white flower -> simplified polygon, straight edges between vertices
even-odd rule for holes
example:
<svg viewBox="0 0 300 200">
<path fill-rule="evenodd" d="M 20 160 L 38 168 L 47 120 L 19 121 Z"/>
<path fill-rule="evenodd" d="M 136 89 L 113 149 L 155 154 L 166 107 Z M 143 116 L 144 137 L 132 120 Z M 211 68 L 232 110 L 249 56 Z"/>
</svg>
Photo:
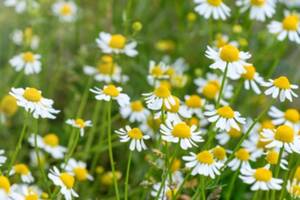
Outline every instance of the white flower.
<svg viewBox="0 0 300 200">
<path fill-rule="evenodd" d="M 48 174 L 48 176 L 55 185 L 60 187 L 60 191 L 62 195 L 63 194 L 66 200 L 72 200 L 72 197 L 78 197 L 78 195 L 73 189 L 75 181 L 75 178 L 69 173 L 65 172 L 61 173 L 58 169 L 57 167 L 53 167 Z"/>
<path fill-rule="evenodd" d="M 239 150 L 235 152 L 235 158 L 231 160 L 228 164 L 228 167 L 230 167 L 232 171 L 236 171 L 239 168 L 249 168 L 250 166 L 249 160 L 251 159 L 250 155 L 248 150 L 244 148 L 240 148 Z"/>
<path fill-rule="evenodd" d="M 41 61 L 40 63 L 41 56 L 38 54 L 33 54 L 33 53 L 29 51 L 17 55 L 12 58 L 9 62 L 12 67 L 18 72 L 24 69 L 24 73 L 27 75 L 34 74 L 38 74 L 41 70 Z"/>
<path fill-rule="evenodd" d="M 273 149 L 269 150 L 265 153 L 265 159 L 269 164 L 274 166 L 278 164 L 280 152 L 280 149 L 278 148 L 275 148 L 279 150 L 277 150 Z M 285 170 L 288 170 L 288 161 L 284 158 L 289 155 L 288 154 L 284 152 L 283 152 L 281 157 L 280 160 L 280 167 Z"/>
<path fill-rule="evenodd" d="M 1 149 L 0 150 L 0 167 L 6 162 L 7 158 L 4 154 L 5 154 L 5 150 Z"/>
<path fill-rule="evenodd" d="M 77 180 L 80 181 L 90 180 L 90 181 L 94 180 L 92 176 L 88 172 L 87 168 L 86 163 L 85 163 L 81 161 L 76 161 L 76 160 L 72 158 L 68 160 L 67 164 L 62 164 L 62 168 L 73 175 L 74 175 Z"/>
<path fill-rule="evenodd" d="M 298 180 L 294 178 L 292 181 L 288 180 L 286 188 L 288 192 L 294 199 L 298 199 L 300 196 L 300 185 L 298 181 L 296 181 Z"/>
<path fill-rule="evenodd" d="M 200 137 L 201 133 L 200 131 L 196 131 L 197 127 L 193 124 L 191 127 L 184 122 L 180 121 L 172 121 L 166 120 L 165 124 L 160 125 L 160 131 L 163 135 L 162 134 L 162 139 L 166 141 L 176 143 L 180 143 L 180 147 L 185 150 L 194 146 L 199 146 L 195 143 L 199 143 L 204 141 L 201 136 Z"/>
<path fill-rule="evenodd" d="M 264 84 L 265 83 L 263 78 L 256 72 L 256 68 L 252 65 L 246 65 L 248 66 L 244 66 L 246 72 L 241 75 L 244 79 L 244 86 L 246 90 L 249 90 L 250 88 L 257 94 L 261 94 L 261 90 L 260 90 L 259 86 L 263 86 Z"/>
<path fill-rule="evenodd" d="M 202 118 L 203 118 L 202 108 L 204 107 L 205 101 L 206 100 L 201 99 L 201 97 L 197 95 L 185 95 L 185 104 L 180 107 L 179 113 L 182 113 L 184 117 L 185 116 L 191 116 L 195 114 L 197 117 Z"/>
<path fill-rule="evenodd" d="M 27 0 L 4 0 L 4 5 L 8 7 L 15 7 L 15 11 L 18 13 L 22 13 L 26 11 L 27 10 L 29 5 L 33 8 L 34 8 L 38 7 L 38 3 L 34 0 L 30 2 L 30 5 Z"/>
<path fill-rule="evenodd" d="M 249 9 L 250 9 L 250 19 L 254 19 L 260 21 L 264 21 L 267 19 L 265 18 L 270 18 L 274 15 L 275 11 L 275 7 L 276 3 L 274 0 L 238 0 L 236 3 L 237 5 L 241 7 L 241 11 L 244 12 Z"/>
<path fill-rule="evenodd" d="M 295 127 L 294 126 L 296 125 L 298 128 L 300 120 L 300 115 L 298 111 L 298 110 L 290 108 L 285 111 L 284 112 L 273 106 L 272 106 L 268 114 L 274 119 L 272 121 L 274 125 L 280 125 L 284 124 Z"/>
<path fill-rule="evenodd" d="M 184 159 L 187 163 L 184 165 L 188 168 L 193 168 L 191 173 L 193 176 L 199 174 L 204 176 L 208 176 L 213 179 L 217 176 L 215 175 L 220 175 L 220 170 L 223 165 L 222 163 L 215 160 L 212 153 L 209 151 L 205 150 L 203 151 L 202 151 L 197 154 L 191 152 L 189 156 L 183 156 L 183 161 Z"/>
<path fill-rule="evenodd" d="M 31 173 L 27 165 L 21 163 L 19 164 L 14 165 L 9 173 L 10 177 L 12 175 L 17 174 L 21 176 L 21 180 L 26 183 L 32 183 L 34 180 L 34 178 Z"/>
<path fill-rule="evenodd" d="M 269 143 L 261 141 L 261 137 L 259 133 L 256 131 L 252 132 L 254 133 L 250 133 L 248 139 L 247 139 L 242 143 L 242 147 L 246 148 L 249 152 L 250 154 L 251 160 L 255 161 L 263 155 L 266 149 L 266 145 Z"/>
<path fill-rule="evenodd" d="M 242 118 L 239 112 L 235 111 L 234 112 L 230 106 L 224 106 L 217 109 L 215 109 L 212 107 L 208 106 L 208 111 L 204 112 L 204 115 L 208 117 L 208 121 L 212 123 L 216 122 L 216 128 L 221 128 L 219 129 L 228 131 L 232 128 L 234 128 L 238 130 L 240 130 L 238 123 L 243 124 L 245 124 L 245 118 Z"/>
<path fill-rule="evenodd" d="M 37 138 L 37 147 L 42 149 L 48 153 L 51 154 L 52 157 L 56 159 L 61 159 L 64 157 L 64 153 L 65 153 L 67 149 L 64 147 L 59 145 L 59 139 L 55 134 L 51 133 L 49 134 L 48 134 L 43 137 L 42 137 L 38 135 Z M 35 144 L 35 135 L 33 134 L 31 134 L 28 140 L 32 147 L 33 146 L 34 148 Z"/>
<path fill-rule="evenodd" d="M 99 36 L 96 40 L 98 47 L 104 52 L 102 53 L 113 54 L 124 54 L 130 57 L 133 57 L 137 55 L 138 53 L 135 48 L 136 48 L 137 44 L 135 41 L 129 42 L 128 42 L 126 37 L 120 34 L 111 34 L 103 32 L 100 32 Z"/>
<path fill-rule="evenodd" d="M 150 115 L 150 111 L 146 108 L 145 108 L 140 100 L 135 100 L 137 101 L 133 101 L 129 104 L 125 106 L 120 108 L 120 113 L 123 118 L 129 118 L 129 121 L 133 123 L 134 122 L 141 122 L 146 121 L 149 115 Z"/>
<path fill-rule="evenodd" d="M 219 133 L 216 136 L 217 141 L 218 139 L 219 144 L 224 145 L 229 141 L 233 139 L 237 139 L 241 137 L 241 136 L 244 132 L 241 131 L 234 128 L 230 128 L 230 130 L 228 131 L 224 130 Z"/>
<path fill-rule="evenodd" d="M 16 184 L 12 185 L 11 189 L 14 193 L 14 195 L 12 195 L 12 200 L 41 200 L 41 196 L 42 192 L 39 188 L 35 186 L 31 186 L 24 184 Z"/>
<path fill-rule="evenodd" d="M 40 40 L 38 36 L 37 35 L 33 35 L 32 30 L 33 29 L 29 27 L 23 30 L 20 30 L 18 29 L 12 32 L 14 33 L 11 34 L 11 38 L 13 42 L 14 43 L 19 46 L 26 45 L 28 45 L 30 48 L 35 50 L 36 49 L 39 47 L 39 42 Z"/>
<path fill-rule="evenodd" d="M 60 112 L 59 110 L 55 110 L 52 106 L 54 102 L 50 99 L 45 98 L 42 96 L 42 92 L 34 88 L 29 88 L 27 87 L 26 89 L 20 88 L 12 88 L 9 94 L 16 98 L 17 102 L 18 105 L 24 108 L 28 112 L 32 113 L 34 118 L 38 119 L 39 117 L 44 118 L 54 119 L 57 117 L 53 114 L 56 114 Z"/>
<path fill-rule="evenodd" d="M 6 176 L 0 175 L 0 199 L 3 200 L 16 200 L 17 197 L 21 197 L 16 192 L 12 190 L 11 184 L 9 180 Z M 21 198 L 17 199 L 19 200 Z"/>
<path fill-rule="evenodd" d="M 206 57 L 213 60 L 215 62 L 209 66 L 211 67 L 209 68 L 216 69 L 220 69 L 224 74 L 226 67 L 228 68 L 227 77 L 231 79 L 236 79 L 240 78 L 241 74 L 245 73 L 246 71 L 243 67 L 249 64 L 245 61 L 251 57 L 251 55 L 247 52 L 240 51 L 234 46 L 229 44 L 224 46 L 217 51 L 212 48 L 208 46 L 206 52 Z"/>
<path fill-rule="evenodd" d="M 175 188 L 171 187 L 169 183 L 166 181 L 162 187 L 161 184 L 163 183 L 158 183 L 154 184 L 151 192 L 151 196 L 155 198 L 158 194 L 160 192 L 159 196 L 158 197 L 159 200 L 168 200 L 173 198 L 176 193 L 177 189 L 178 188 Z M 161 187 L 161 192 L 160 190 Z"/>
<path fill-rule="evenodd" d="M 129 126 L 124 126 L 126 127 L 115 131 L 119 136 L 121 142 L 126 142 L 130 141 L 129 149 L 132 151 L 136 150 L 139 152 L 143 150 L 146 150 L 147 148 L 144 142 L 144 140 L 146 140 L 150 139 L 150 136 L 146 135 L 145 136 L 139 128 L 132 128 Z"/>
<path fill-rule="evenodd" d="M 244 183 L 251 185 L 251 190 L 254 191 L 261 190 L 265 191 L 270 190 L 280 190 L 281 188 L 281 183 L 284 182 L 280 179 L 276 178 L 273 177 L 272 172 L 273 171 L 269 170 L 270 166 L 268 164 L 267 166 L 260 168 L 255 169 L 247 168 L 242 168 L 240 177 Z"/>
<path fill-rule="evenodd" d="M 169 75 L 167 73 L 167 69 L 168 69 L 167 65 L 163 62 L 155 63 L 155 61 L 151 60 L 149 63 L 149 67 L 147 79 L 149 84 L 153 86 L 154 85 L 156 84 L 156 81 L 169 78 Z"/>
<path fill-rule="evenodd" d="M 195 11 L 206 18 L 207 19 L 211 17 L 212 15 L 213 19 L 220 19 L 224 20 L 228 17 L 230 16 L 230 8 L 222 2 L 224 1 L 222 0 L 194 0 L 195 3 L 198 4 L 195 8 Z"/>
<path fill-rule="evenodd" d="M 285 11 L 285 18 L 281 21 L 283 22 L 273 21 L 268 25 L 269 32 L 276 35 L 278 40 L 282 41 L 288 37 L 289 40 L 296 43 L 300 44 L 300 23 L 299 14 L 295 13 L 291 13 L 287 11 Z"/>
<path fill-rule="evenodd" d="M 279 98 L 281 102 L 285 101 L 285 99 L 287 99 L 292 102 L 292 97 L 298 97 L 298 95 L 292 90 L 294 89 L 298 89 L 298 85 L 294 85 L 289 82 L 288 78 L 284 76 L 280 76 L 280 77 L 274 80 L 270 79 L 269 82 L 264 83 L 264 86 L 269 88 L 265 91 L 266 96 L 267 95 L 272 95 L 272 98 L 276 99 L 279 95 Z"/>
<path fill-rule="evenodd" d="M 68 124 L 76 128 L 80 129 L 80 134 L 82 138 L 84 135 L 84 129 L 87 127 L 92 127 L 92 123 L 91 120 L 84 121 L 83 119 L 79 118 L 75 119 L 69 119 L 65 122 Z"/>
<path fill-rule="evenodd" d="M 97 88 L 99 87 L 94 87 L 94 89 L 90 89 L 91 92 L 97 95 L 94 97 L 98 100 L 110 101 L 111 99 L 116 100 L 121 107 L 123 107 L 129 104 L 130 103 L 130 99 L 128 95 L 124 93 L 121 93 L 122 89 L 121 87 L 116 87 L 115 85 L 111 84 L 103 86 L 103 89 Z"/>
<path fill-rule="evenodd" d="M 71 1 L 57 1 L 57 2 L 53 4 L 52 9 L 53 13 L 63 22 L 73 22 L 76 18 L 77 11 L 77 7 L 75 3 Z"/>
</svg>

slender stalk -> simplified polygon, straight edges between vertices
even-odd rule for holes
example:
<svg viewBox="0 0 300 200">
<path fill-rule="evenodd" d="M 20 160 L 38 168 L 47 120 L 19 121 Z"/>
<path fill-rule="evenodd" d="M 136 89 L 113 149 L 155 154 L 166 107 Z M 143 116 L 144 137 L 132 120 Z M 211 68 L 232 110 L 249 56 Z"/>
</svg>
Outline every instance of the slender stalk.
<svg viewBox="0 0 300 200">
<path fill-rule="evenodd" d="M 280 169 L 280 163 L 284 149 L 284 146 L 282 146 L 279 153 L 278 162 L 275 169 L 274 177 L 277 178 L 278 178 L 279 173 Z M 275 197 L 276 192 L 274 189 L 271 194 L 271 199 L 274 200 L 276 199 L 276 195 Z"/>
<path fill-rule="evenodd" d="M 128 161 L 127 166 L 126 174 L 125 183 L 125 195 L 124 199 L 127 200 L 128 200 L 128 186 L 129 176 L 131 163 L 132 157 L 132 151 L 129 151 Z"/>
<path fill-rule="evenodd" d="M 202 184 L 201 190 L 201 194 L 202 200 L 206 200 L 205 189 L 205 179 L 204 175 L 201 179 L 201 186 Z"/>
<path fill-rule="evenodd" d="M 228 200 L 230 200 L 232 191 L 235 184 L 235 182 L 240 170 L 238 169 L 237 169 L 231 179 L 228 189 L 228 191 L 227 191 L 225 199 Z"/>
<path fill-rule="evenodd" d="M 216 103 L 216 107 L 217 109 L 220 105 L 220 102 L 222 98 L 224 88 L 226 80 L 228 69 L 228 64 L 226 64 L 225 70 L 224 72 L 222 81 L 220 90 L 218 98 Z"/>
<path fill-rule="evenodd" d="M 72 156 L 75 150 L 79 140 L 80 136 L 80 131 L 79 129 L 74 132 L 74 137 L 72 137 L 72 144 L 68 149 L 68 154 L 66 156 L 64 160 L 65 166 L 66 168 L 66 164 L 67 164 L 69 160 Z"/>
<path fill-rule="evenodd" d="M 258 200 L 259 196 L 259 190 L 255 192 L 253 197 L 252 200 Z"/>
</svg>

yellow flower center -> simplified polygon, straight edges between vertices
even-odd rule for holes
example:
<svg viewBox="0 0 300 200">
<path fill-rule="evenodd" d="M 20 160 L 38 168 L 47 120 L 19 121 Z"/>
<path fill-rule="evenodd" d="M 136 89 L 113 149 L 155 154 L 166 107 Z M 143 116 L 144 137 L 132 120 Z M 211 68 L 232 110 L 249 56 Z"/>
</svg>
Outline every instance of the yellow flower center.
<svg viewBox="0 0 300 200">
<path fill-rule="evenodd" d="M 6 193 L 10 192 L 10 182 L 8 178 L 4 176 L 0 176 L 0 188 L 4 190 Z"/>
<path fill-rule="evenodd" d="M 263 6 L 264 5 L 266 0 L 251 0 L 251 4 L 254 6 Z"/>
<path fill-rule="evenodd" d="M 190 138 L 191 136 L 191 130 L 189 126 L 184 122 L 181 122 L 177 124 L 173 127 L 172 134 L 174 136 L 180 138 Z"/>
<path fill-rule="evenodd" d="M 39 199 L 38 194 L 34 193 L 32 194 L 26 195 L 25 200 L 38 200 Z"/>
<path fill-rule="evenodd" d="M 266 147 L 266 145 L 270 143 L 271 142 L 261 141 L 261 139 L 259 139 L 256 145 L 258 147 L 256 148 L 263 149 Z"/>
<path fill-rule="evenodd" d="M 246 66 L 243 68 L 247 71 L 243 74 L 242 73 L 242 77 L 248 80 L 253 80 L 254 78 L 254 74 L 255 76 L 256 71 L 255 67 L 252 65 L 248 65 L 250 66 Z"/>
<path fill-rule="evenodd" d="M 128 136 L 132 139 L 134 139 L 138 140 L 143 138 L 143 134 L 141 130 L 138 128 L 134 128 L 132 129 L 128 132 Z"/>
<path fill-rule="evenodd" d="M 33 53 L 31 52 L 26 52 L 22 54 L 22 57 L 25 62 L 26 63 L 30 63 L 35 61 L 35 58 Z"/>
<path fill-rule="evenodd" d="M 296 181 L 300 181 L 300 166 L 298 166 L 294 175 L 294 178 L 298 180 Z"/>
<path fill-rule="evenodd" d="M 197 160 L 201 163 L 207 164 L 210 165 L 214 163 L 213 155 L 208 151 L 204 150 L 206 151 L 203 151 L 197 154 Z"/>
<path fill-rule="evenodd" d="M 73 171 L 77 179 L 77 180 L 82 181 L 86 180 L 88 175 L 88 172 L 85 168 L 81 167 L 77 167 L 73 169 Z"/>
<path fill-rule="evenodd" d="M 290 16 L 286 16 L 283 21 L 282 24 L 283 24 L 283 28 L 286 30 L 291 31 L 297 31 L 299 26 L 299 17 L 296 15 L 288 15 Z"/>
<path fill-rule="evenodd" d="M 216 7 L 221 5 L 222 1 L 223 0 L 207 0 L 208 3 L 213 6 L 217 6 Z"/>
<path fill-rule="evenodd" d="M 218 93 L 220 89 L 220 85 L 218 81 L 216 80 L 214 81 L 210 81 L 203 87 L 203 91 L 202 92 L 205 97 L 209 99 L 214 99 Z"/>
<path fill-rule="evenodd" d="M 274 80 L 274 85 L 279 88 L 282 89 L 290 89 L 291 85 L 290 87 L 290 83 L 287 77 L 283 76 L 280 77 Z"/>
<path fill-rule="evenodd" d="M 85 126 L 85 121 L 83 119 L 79 118 L 75 120 L 75 124 L 81 128 L 84 128 Z"/>
<path fill-rule="evenodd" d="M 102 62 L 98 64 L 97 68 L 99 72 L 99 73 L 107 75 L 112 75 L 114 73 L 115 69 L 115 64 L 112 62 Z"/>
<path fill-rule="evenodd" d="M 27 100 L 33 102 L 39 102 L 41 100 L 42 96 L 40 91 L 34 88 L 26 88 L 24 92 L 23 97 Z"/>
<path fill-rule="evenodd" d="M 115 86 L 111 84 L 109 86 L 108 84 L 105 88 L 104 86 L 103 93 L 105 94 L 112 97 L 117 97 L 120 93 L 116 86 Z"/>
<path fill-rule="evenodd" d="M 235 47 L 231 45 L 226 45 L 222 47 L 220 54 L 220 56 L 223 61 L 230 62 L 234 62 L 239 60 L 239 50 Z"/>
<path fill-rule="evenodd" d="M 70 5 L 70 4 L 65 3 L 60 9 L 60 14 L 64 16 L 68 16 L 72 14 L 72 9 Z"/>
<path fill-rule="evenodd" d="M 43 138 L 44 143 L 52 147 L 54 147 L 58 146 L 59 142 L 59 138 L 54 134 L 50 133 L 52 134 L 48 134 L 45 136 Z"/>
<path fill-rule="evenodd" d="M 223 106 L 225 107 L 222 107 L 218 109 L 217 110 L 218 115 L 222 116 L 221 117 L 229 119 L 234 117 L 234 112 L 231 107 L 227 106 Z"/>
<path fill-rule="evenodd" d="M 144 108 L 144 107 L 141 101 L 138 100 L 136 101 L 131 102 L 131 103 L 130 107 L 131 105 L 131 110 L 134 112 L 139 112 L 143 110 Z"/>
<path fill-rule="evenodd" d="M 281 125 L 283 126 L 279 126 L 276 131 L 275 135 L 275 139 L 285 143 L 290 143 L 294 141 L 294 132 L 293 128 L 290 128 L 292 127 L 285 125 Z"/>
<path fill-rule="evenodd" d="M 176 113 L 179 111 L 180 106 L 180 102 L 179 98 L 178 98 L 174 96 L 173 97 L 175 101 L 175 104 L 170 106 L 172 107 L 169 109 L 167 109 L 169 112 Z"/>
<path fill-rule="evenodd" d="M 172 163 L 171 167 L 171 171 L 174 172 L 179 170 L 181 166 L 181 161 L 178 159 L 174 159 L 174 161 Z"/>
<path fill-rule="evenodd" d="M 275 127 L 271 120 L 264 120 L 261 124 L 260 131 L 262 131 L 264 129 L 271 129 L 275 128 Z"/>
<path fill-rule="evenodd" d="M 174 68 L 170 67 L 166 70 L 165 74 L 169 76 L 170 77 L 172 77 L 175 73 L 176 75 L 176 72 Z"/>
<path fill-rule="evenodd" d="M 60 176 L 61 181 L 63 182 L 65 186 L 69 189 L 73 188 L 75 180 L 73 176 L 68 173 L 61 173 Z"/>
<path fill-rule="evenodd" d="M 213 156 L 219 160 L 224 160 L 226 156 L 226 152 L 224 148 L 219 146 L 217 148 L 216 146 L 213 150 Z"/>
<path fill-rule="evenodd" d="M 159 86 L 155 89 L 154 94 L 158 97 L 162 98 L 166 98 L 170 96 L 171 94 L 170 90 L 169 89 L 166 85 L 161 85 Z"/>
<path fill-rule="evenodd" d="M 0 103 L 0 111 L 4 113 L 5 115 L 10 116 L 14 115 L 16 112 L 18 108 L 16 99 L 14 99 L 16 98 L 10 95 L 5 95 L 7 96 L 4 96 Z"/>
<path fill-rule="evenodd" d="M 199 124 L 199 119 L 195 118 L 197 117 L 192 117 L 188 122 L 188 123 L 191 127 L 193 125 L 198 126 Z"/>
<path fill-rule="evenodd" d="M 259 181 L 266 182 L 270 181 L 272 178 L 272 172 L 270 170 L 263 168 L 260 168 L 256 169 L 256 170 L 254 174 L 255 179 Z"/>
<path fill-rule="evenodd" d="M 147 119 L 147 125 L 154 130 L 156 130 L 160 127 L 161 123 L 161 119 L 160 118 L 156 118 L 150 117 Z"/>
<path fill-rule="evenodd" d="M 14 167 L 15 173 L 23 175 L 25 175 L 29 174 L 30 171 L 29 171 L 28 167 L 24 164 L 16 164 Z"/>
<path fill-rule="evenodd" d="M 272 150 L 268 152 L 266 156 L 266 159 L 268 163 L 272 165 L 276 165 L 278 162 L 279 155 L 278 152 L 274 151 L 276 150 Z"/>
<path fill-rule="evenodd" d="M 293 185 L 292 188 L 292 192 L 291 190 L 292 194 L 299 196 L 300 194 L 300 185 Z"/>
<path fill-rule="evenodd" d="M 202 106 L 202 99 L 197 95 L 191 95 L 185 102 L 188 107 L 193 108 L 198 108 Z"/>
<path fill-rule="evenodd" d="M 112 35 L 110 40 L 109 42 L 109 46 L 112 48 L 118 49 L 122 49 L 124 48 L 126 43 L 126 39 L 123 35 L 119 34 L 115 34 L 113 35 Z"/>
<path fill-rule="evenodd" d="M 240 160 L 244 161 L 248 161 L 250 157 L 250 155 L 248 151 L 246 149 L 242 148 L 238 150 L 235 154 L 236 157 Z"/>
<path fill-rule="evenodd" d="M 288 109 L 287 111 L 286 109 L 285 115 L 285 119 L 287 119 L 287 120 L 292 122 L 295 123 L 299 122 L 300 118 L 299 112 L 295 109 Z"/>
<path fill-rule="evenodd" d="M 239 138 L 241 135 L 241 131 L 238 130 L 234 128 L 231 128 L 228 132 L 229 136 L 233 138 Z"/>
<path fill-rule="evenodd" d="M 24 40 L 26 44 L 27 44 L 31 43 L 33 34 L 32 28 L 31 27 L 27 27 L 26 29 L 25 27 L 24 34 Z"/>
<path fill-rule="evenodd" d="M 216 45 L 218 48 L 222 48 L 223 46 L 227 45 L 227 41 L 226 38 L 223 37 L 222 34 L 218 34 L 216 37 Z"/>
<path fill-rule="evenodd" d="M 162 70 L 160 66 L 154 66 L 151 70 L 150 74 L 155 77 L 159 77 L 163 75 L 164 73 L 164 71 Z"/>
</svg>

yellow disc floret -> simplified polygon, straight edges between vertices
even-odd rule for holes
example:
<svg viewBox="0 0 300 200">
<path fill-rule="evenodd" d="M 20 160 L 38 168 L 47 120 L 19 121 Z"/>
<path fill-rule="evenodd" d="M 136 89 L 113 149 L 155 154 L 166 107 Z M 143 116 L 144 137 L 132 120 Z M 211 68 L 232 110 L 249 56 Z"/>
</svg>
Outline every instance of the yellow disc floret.
<svg viewBox="0 0 300 200">
<path fill-rule="evenodd" d="M 174 105 L 170 105 L 170 109 L 167 109 L 169 112 L 176 113 L 179 111 L 180 105 L 180 101 L 178 97 L 173 96 L 174 100 L 175 100 L 175 104 Z"/>
<path fill-rule="evenodd" d="M 274 85 L 279 88 L 282 89 L 290 89 L 291 86 L 289 81 L 287 77 L 283 76 L 280 76 L 280 77 L 274 80 Z"/>
<path fill-rule="evenodd" d="M 234 62 L 239 60 L 239 51 L 235 46 L 231 45 L 226 45 L 221 48 L 221 50 L 220 55 L 221 59 L 227 62 Z"/>
<path fill-rule="evenodd" d="M 299 27 L 299 17 L 296 15 L 288 15 L 290 16 L 286 16 L 282 22 L 283 28 L 288 31 L 297 31 Z"/>
<path fill-rule="evenodd" d="M 197 160 L 201 163 L 207 164 L 210 165 L 214 163 L 213 154 L 208 151 L 204 150 L 206 151 L 203 151 L 197 154 Z"/>
<path fill-rule="evenodd" d="M 66 3 L 65 4 L 64 3 L 60 9 L 60 14 L 64 16 L 68 16 L 72 14 L 72 8 L 70 4 Z"/>
<path fill-rule="evenodd" d="M 224 160 L 226 157 L 226 151 L 223 147 L 219 146 L 218 146 L 214 148 L 213 151 L 213 155 L 216 159 L 220 160 Z"/>
<path fill-rule="evenodd" d="M 32 194 L 29 194 L 25 196 L 25 200 L 38 200 L 39 199 L 38 194 L 34 193 L 30 193 Z"/>
<path fill-rule="evenodd" d="M 23 97 L 27 100 L 33 102 L 39 102 L 41 100 L 42 96 L 40 91 L 34 88 L 26 88 L 24 92 Z"/>
<path fill-rule="evenodd" d="M 279 154 L 278 152 L 274 150 L 271 150 L 267 153 L 266 158 L 267 162 L 272 165 L 276 165 L 278 162 Z"/>
<path fill-rule="evenodd" d="M 111 84 L 106 86 L 105 86 L 103 90 L 103 93 L 107 95 L 112 97 L 116 97 L 119 96 L 120 93 L 117 87 Z"/>
<path fill-rule="evenodd" d="M 263 6 L 265 4 L 266 0 L 251 0 L 251 4 L 254 6 Z"/>
<path fill-rule="evenodd" d="M 259 168 L 255 170 L 254 176 L 256 180 L 264 182 L 269 182 L 272 178 L 272 172 L 270 170 L 263 168 Z"/>
<path fill-rule="evenodd" d="M 210 81 L 203 87 L 202 92 L 205 97 L 209 99 L 214 99 L 217 95 L 220 89 L 220 85 L 218 81 L 217 80 L 215 81 Z"/>
<path fill-rule="evenodd" d="M 238 150 L 235 154 L 236 158 L 238 158 L 240 160 L 244 161 L 248 161 L 250 157 L 249 151 L 244 148 L 242 148 Z"/>
<path fill-rule="evenodd" d="M 138 140 L 143 138 L 143 134 L 141 130 L 138 128 L 134 128 L 132 129 L 128 132 L 128 136 L 132 139 L 134 139 Z"/>
<path fill-rule="evenodd" d="M 242 77 L 248 80 L 253 80 L 255 75 L 256 71 L 255 67 L 252 65 L 248 65 L 250 66 L 246 66 L 243 68 L 247 71 L 243 74 L 242 73 Z"/>
<path fill-rule="evenodd" d="M 141 101 L 138 100 L 136 101 L 131 102 L 130 106 L 132 111 L 135 112 L 139 112 L 143 110 L 144 108 L 144 107 Z"/>
<path fill-rule="evenodd" d="M 218 109 L 217 110 L 218 115 L 222 116 L 221 117 L 229 119 L 234 117 L 234 112 L 231 107 L 227 106 L 223 106 L 225 107 L 222 107 Z"/>
<path fill-rule="evenodd" d="M 109 42 L 109 46 L 112 48 L 119 49 L 123 49 L 125 47 L 126 41 L 126 37 L 122 36 L 124 35 L 119 34 L 116 34 L 112 35 L 110 40 Z"/>
<path fill-rule="evenodd" d="M 22 54 L 22 56 L 23 60 L 27 63 L 31 63 L 35 61 L 35 57 L 33 53 L 31 52 L 26 52 Z"/>
<path fill-rule="evenodd" d="M 75 124 L 81 128 L 84 128 L 85 126 L 85 121 L 83 119 L 79 118 L 78 118 L 75 120 Z"/>
<path fill-rule="evenodd" d="M 75 180 L 73 176 L 68 173 L 61 173 L 60 176 L 60 178 L 64 185 L 69 189 L 73 188 Z"/>
<path fill-rule="evenodd" d="M 54 147 L 58 146 L 59 142 L 59 138 L 57 137 L 58 136 L 52 133 L 49 134 L 45 135 L 43 138 L 44 143 L 52 147 Z"/>
<path fill-rule="evenodd" d="M 16 164 L 15 166 L 14 164 L 14 169 L 15 173 L 23 175 L 25 175 L 29 174 L 30 171 L 29 170 L 27 166 L 28 165 L 22 164 Z"/>
<path fill-rule="evenodd" d="M 14 99 L 16 98 L 10 95 L 5 95 L 7 96 L 4 96 L 0 103 L 0 111 L 6 115 L 7 116 L 11 116 L 15 114 L 18 108 L 16 99 Z"/>
<path fill-rule="evenodd" d="M 5 176 L 0 176 L 0 189 L 2 189 L 7 193 L 11 192 L 10 191 L 10 183 L 9 179 Z"/>
<path fill-rule="evenodd" d="M 300 118 L 300 116 L 299 112 L 295 109 L 287 109 L 284 115 L 286 120 L 290 121 L 294 123 L 295 123 L 299 122 Z"/>
<path fill-rule="evenodd" d="M 293 128 L 289 127 L 291 126 L 285 125 L 281 125 L 283 126 L 279 126 L 276 130 L 275 135 L 275 139 L 285 143 L 290 143 L 294 141 L 294 132 Z"/>
<path fill-rule="evenodd" d="M 155 89 L 154 94 L 158 97 L 162 98 L 166 98 L 170 96 L 171 94 L 170 90 L 169 89 L 166 85 L 161 85 L 159 86 Z"/>
<path fill-rule="evenodd" d="M 241 131 L 237 130 L 239 129 L 232 128 L 228 131 L 228 135 L 233 138 L 239 138 L 241 135 Z"/>
<path fill-rule="evenodd" d="M 73 169 L 73 171 L 77 180 L 82 181 L 86 180 L 88 176 L 88 172 L 86 168 L 82 167 L 77 167 Z"/>
<path fill-rule="evenodd" d="M 181 122 L 177 124 L 173 127 L 172 134 L 174 136 L 180 138 L 190 138 L 191 136 L 191 130 L 189 126 L 184 122 Z"/>
<path fill-rule="evenodd" d="M 222 1 L 223 0 L 207 0 L 207 1 L 210 5 L 215 6 L 217 7 L 221 5 Z"/>
<path fill-rule="evenodd" d="M 198 108 L 202 106 L 202 99 L 197 95 L 191 95 L 185 102 L 188 107 L 193 108 Z"/>
</svg>

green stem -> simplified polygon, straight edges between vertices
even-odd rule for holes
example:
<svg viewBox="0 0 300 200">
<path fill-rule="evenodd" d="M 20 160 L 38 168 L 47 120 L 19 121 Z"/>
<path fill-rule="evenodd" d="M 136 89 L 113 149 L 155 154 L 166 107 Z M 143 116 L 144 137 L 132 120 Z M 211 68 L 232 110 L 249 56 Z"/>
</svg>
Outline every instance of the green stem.
<svg viewBox="0 0 300 200">
<path fill-rule="evenodd" d="M 204 175 L 201 179 L 201 186 L 202 184 L 201 190 L 201 194 L 202 200 L 206 200 L 205 189 L 205 179 Z"/>
<path fill-rule="evenodd" d="M 235 182 L 240 170 L 238 169 L 237 169 L 234 174 L 232 178 L 231 179 L 228 189 L 228 191 L 227 191 L 225 199 L 228 200 L 230 200 L 231 195 L 233 188 L 235 184 Z"/>
<path fill-rule="evenodd" d="M 225 70 L 224 72 L 222 81 L 220 90 L 218 98 L 216 103 L 216 107 L 217 109 L 220 105 L 220 101 L 221 101 L 225 84 L 228 70 L 228 64 L 226 64 Z"/>
<path fill-rule="evenodd" d="M 244 83 L 243 82 L 241 79 L 240 82 L 238 84 L 237 89 L 236 89 L 232 98 L 230 102 L 230 105 L 233 105 L 236 101 L 240 93 Z"/>
<path fill-rule="evenodd" d="M 64 162 L 66 167 L 66 163 L 67 164 L 69 160 L 72 156 L 75 150 L 79 140 L 80 136 L 80 131 L 79 129 L 74 132 L 74 137 L 72 137 L 72 145 L 71 145 L 69 149 L 68 147 L 68 154 L 66 156 Z"/>
<path fill-rule="evenodd" d="M 277 178 L 278 178 L 279 173 L 280 169 L 280 163 L 284 149 L 284 146 L 282 146 L 279 153 L 278 162 L 275 169 L 274 177 Z M 275 197 L 276 192 L 274 189 L 271 194 L 271 199 L 274 200 L 276 199 L 276 195 Z"/>
<path fill-rule="evenodd" d="M 129 176 L 131 163 L 132 155 L 132 151 L 129 151 L 128 161 L 127 166 L 126 174 L 125 183 L 125 195 L 124 199 L 127 200 L 128 200 L 128 186 Z"/>
<path fill-rule="evenodd" d="M 77 116 L 77 118 L 81 117 L 82 113 L 87 102 L 89 91 L 89 89 L 91 85 L 92 81 L 92 77 L 91 77 L 88 79 L 88 83 L 86 85 L 86 89 L 85 87 L 84 93 L 79 106 L 76 116 Z"/>
<path fill-rule="evenodd" d="M 258 200 L 259 194 L 259 190 L 255 192 L 253 197 L 252 200 Z"/>
</svg>

